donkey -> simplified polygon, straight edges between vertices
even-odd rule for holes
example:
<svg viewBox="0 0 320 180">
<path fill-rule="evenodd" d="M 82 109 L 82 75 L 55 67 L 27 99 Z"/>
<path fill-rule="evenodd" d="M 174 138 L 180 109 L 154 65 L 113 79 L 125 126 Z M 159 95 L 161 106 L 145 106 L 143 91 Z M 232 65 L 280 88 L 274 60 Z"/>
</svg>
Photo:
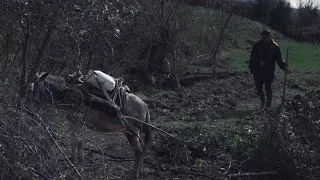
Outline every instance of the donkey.
<svg viewBox="0 0 320 180">
<path fill-rule="evenodd" d="M 72 91 L 67 86 L 67 81 L 64 77 L 52 75 L 50 73 L 45 73 L 37 74 L 36 82 L 32 83 L 26 97 L 26 102 L 38 107 L 46 103 L 53 103 L 57 102 L 62 103 L 70 103 L 70 96 L 74 96 L 74 91 Z M 96 131 L 109 132 L 120 131 L 123 127 L 118 117 L 106 109 L 109 107 L 104 107 L 107 111 L 105 112 L 93 107 L 101 107 L 107 105 L 101 104 L 95 105 L 91 102 L 86 105 L 82 120 L 77 119 L 75 115 L 70 116 L 67 118 L 73 126 L 71 129 L 75 129 L 75 126 L 85 126 Z M 151 128 L 148 125 L 132 121 L 128 121 L 130 127 L 126 135 L 127 139 L 133 150 L 135 155 L 135 162 L 133 170 L 133 174 L 134 178 L 138 178 L 143 162 L 144 156 L 150 145 L 152 140 Z M 125 116 L 130 116 L 146 123 L 150 123 L 150 116 L 147 104 L 144 102 L 137 96 L 128 91 L 124 93 L 123 102 L 123 107 L 121 111 Z M 77 156 L 81 156 L 79 158 L 82 163 L 84 159 L 83 154 L 83 150 L 84 148 L 81 140 L 77 140 L 74 138 L 71 143 L 72 155 L 72 162 L 75 163 Z M 144 147 L 140 141 L 140 137 L 139 132 L 141 131 L 145 134 L 144 143 Z M 63 108 L 72 115 L 76 109 L 72 108 Z M 130 133 L 130 129 L 136 131 Z M 72 133 L 74 136 L 75 132 Z"/>
</svg>

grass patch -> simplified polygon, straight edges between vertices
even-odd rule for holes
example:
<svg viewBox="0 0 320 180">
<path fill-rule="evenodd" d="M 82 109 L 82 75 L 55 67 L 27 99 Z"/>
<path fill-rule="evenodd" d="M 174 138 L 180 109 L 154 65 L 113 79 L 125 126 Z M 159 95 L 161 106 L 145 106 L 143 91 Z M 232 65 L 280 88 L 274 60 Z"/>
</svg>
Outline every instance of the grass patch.
<svg viewBox="0 0 320 180">
<path fill-rule="evenodd" d="M 319 62 L 320 54 L 320 46 L 315 44 L 298 42 L 288 39 L 283 39 L 279 41 L 278 42 L 278 43 L 281 49 L 283 58 L 285 58 L 286 54 L 286 49 L 288 48 L 290 49 L 289 54 L 289 65 L 291 69 L 298 70 L 316 70 L 320 68 L 320 60 Z M 236 49 L 229 52 L 225 53 L 226 56 L 230 57 L 231 63 L 233 67 L 242 68 L 247 68 L 248 66 L 248 61 L 250 57 L 250 53 L 251 49 Z"/>
</svg>

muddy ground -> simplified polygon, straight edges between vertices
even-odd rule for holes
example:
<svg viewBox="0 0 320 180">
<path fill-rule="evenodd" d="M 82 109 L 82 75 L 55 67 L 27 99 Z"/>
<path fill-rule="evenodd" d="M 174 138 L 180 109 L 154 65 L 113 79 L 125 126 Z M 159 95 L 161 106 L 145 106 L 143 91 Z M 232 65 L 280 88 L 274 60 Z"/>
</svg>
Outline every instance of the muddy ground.
<svg viewBox="0 0 320 180">
<path fill-rule="evenodd" d="M 274 92 L 273 109 L 269 112 L 258 110 L 259 102 L 256 95 L 251 75 L 241 70 L 232 70 L 231 73 L 223 75 L 217 80 L 208 79 L 190 82 L 179 91 L 169 90 L 165 88 L 148 88 L 138 93 L 147 103 L 151 111 L 151 123 L 167 131 L 188 142 L 186 144 L 174 139 L 162 136 L 154 130 L 154 140 L 150 151 L 147 157 L 139 179 L 225 179 L 231 175 L 239 173 L 270 172 L 272 173 L 256 177 L 251 175 L 246 179 L 299 179 L 300 176 L 290 177 L 292 170 L 291 165 L 285 168 L 284 164 L 293 161 L 287 154 L 287 147 L 282 151 L 276 149 L 278 144 L 271 141 L 279 142 L 278 138 L 289 137 L 287 131 L 281 136 L 276 136 L 281 123 L 297 119 L 296 114 L 301 110 L 294 108 L 313 102 L 312 106 L 316 107 L 307 111 L 312 113 L 301 119 L 309 119 L 309 127 L 318 127 L 316 114 L 319 103 L 320 92 L 316 91 L 319 87 L 320 81 L 317 72 L 304 73 L 300 72 L 294 72 L 289 75 L 287 92 L 288 106 L 287 112 L 282 114 L 278 113 L 278 106 L 281 102 L 282 84 L 282 76 L 280 72 L 273 85 Z M 84 179 L 131 179 L 130 174 L 133 164 L 133 153 L 122 132 L 107 134 L 84 130 L 82 136 L 85 141 L 85 165 L 79 170 Z M 305 143 L 311 151 L 315 153 L 315 157 L 309 165 L 314 170 L 308 171 L 308 177 L 317 178 L 317 163 L 319 159 L 319 148 L 310 148 L 310 144 L 317 143 L 318 136 L 312 132 L 320 132 L 318 128 L 304 129 L 299 129 L 293 133 L 311 132 L 304 139 Z M 69 156 L 68 133 L 63 119 L 58 114 L 55 119 L 59 125 L 59 131 L 55 134 L 64 152 Z M 61 178 L 66 179 L 77 179 L 74 172 L 57 152 L 58 163 L 64 167 Z M 53 117 L 53 112 L 49 112 L 50 116 L 43 116 L 49 119 Z M 308 100 L 303 101 L 304 96 L 309 93 Z M 319 95 L 311 97 L 310 92 Z M 296 145 L 301 144 L 299 137 Z M 297 121 L 290 124 L 300 124 Z M 286 156 L 288 161 L 282 160 Z M 280 167 L 285 170 L 279 172 Z M 276 131 L 275 135 L 269 135 Z"/>
</svg>

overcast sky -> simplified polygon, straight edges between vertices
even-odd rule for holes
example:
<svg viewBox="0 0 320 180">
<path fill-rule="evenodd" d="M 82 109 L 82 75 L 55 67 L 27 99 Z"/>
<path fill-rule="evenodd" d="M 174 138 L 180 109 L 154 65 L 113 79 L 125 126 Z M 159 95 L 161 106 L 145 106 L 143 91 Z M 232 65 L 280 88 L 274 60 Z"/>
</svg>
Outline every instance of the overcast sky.
<svg viewBox="0 0 320 180">
<path fill-rule="evenodd" d="M 297 6 L 297 4 L 298 0 L 288 0 L 291 2 L 292 6 L 296 8 Z M 316 5 L 320 6 L 318 5 L 320 5 L 320 0 L 314 0 Z M 308 1 L 306 0 L 301 0 L 304 1 Z"/>
</svg>

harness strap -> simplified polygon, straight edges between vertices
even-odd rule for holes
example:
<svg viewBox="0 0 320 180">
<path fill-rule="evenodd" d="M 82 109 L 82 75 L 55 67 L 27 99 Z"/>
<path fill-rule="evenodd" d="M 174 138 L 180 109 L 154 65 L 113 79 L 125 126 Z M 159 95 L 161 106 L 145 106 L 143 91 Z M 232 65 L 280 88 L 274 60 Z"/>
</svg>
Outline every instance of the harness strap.
<svg viewBox="0 0 320 180">
<path fill-rule="evenodd" d="M 123 84 L 122 84 L 124 80 L 122 77 L 118 77 L 120 78 L 114 78 L 116 85 L 115 83 L 115 87 L 110 97 L 112 99 L 113 103 L 115 103 L 121 110 L 123 109 L 123 105 L 125 98 L 126 88 L 124 88 Z M 94 73 L 90 75 L 90 77 L 93 76 L 97 76 Z M 119 98 L 119 104 L 116 103 L 117 98 Z M 101 86 L 100 89 L 102 91 L 104 91 Z"/>
<path fill-rule="evenodd" d="M 112 100 L 116 103 L 116 99 L 119 98 L 119 104 L 117 104 L 120 109 L 124 108 L 123 107 L 123 98 L 121 94 L 122 83 L 120 79 L 118 77 L 116 80 L 115 78 L 116 85 L 115 83 L 115 88 L 112 94 L 111 95 Z"/>
</svg>

